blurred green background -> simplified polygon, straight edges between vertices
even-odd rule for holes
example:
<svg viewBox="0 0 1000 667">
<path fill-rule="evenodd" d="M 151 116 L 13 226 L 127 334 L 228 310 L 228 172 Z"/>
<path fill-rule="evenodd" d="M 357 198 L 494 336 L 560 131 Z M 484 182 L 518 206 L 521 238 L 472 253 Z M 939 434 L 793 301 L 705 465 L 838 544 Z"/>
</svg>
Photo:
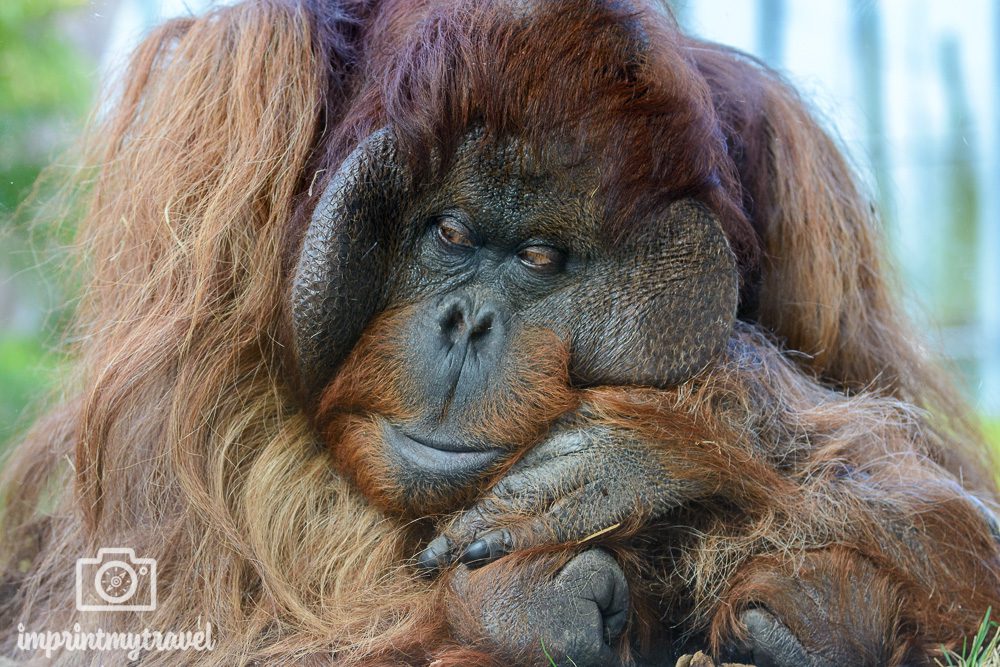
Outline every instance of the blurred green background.
<svg viewBox="0 0 1000 667">
<path fill-rule="evenodd" d="M 996 267 L 1000 260 L 1000 24 L 1000 3 L 970 0 L 956 19 L 922 0 L 837 0 L 827 3 L 794 3 L 789 0 L 676 0 L 670 3 L 683 25 L 694 33 L 750 51 L 788 74 L 827 117 L 880 195 L 890 239 L 909 291 L 915 294 L 914 317 L 961 370 L 965 389 L 979 410 L 992 440 L 1000 447 L 1000 283 Z M 61 368 L 57 347 L 72 311 L 72 275 L 66 270 L 73 230 L 55 228 L 30 202 L 16 215 L 44 166 L 56 163 L 53 181 L 58 183 L 61 155 L 80 131 L 99 85 L 148 26 L 169 15 L 203 9 L 209 0 L 0 0 L 0 447 L 31 421 Z M 44 188 L 32 201 L 46 202 Z"/>
<path fill-rule="evenodd" d="M 41 216 L 34 221 L 28 209 L 15 216 L 18 206 L 29 195 L 41 170 L 55 160 L 80 129 L 93 97 L 95 61 L 84 40 L 75 39 L 74 26 L 89 8 L 86 0 L 1 0 L 0 5 L 0 419 L 0 446 L 31 419 L 28 408 L 41 398 L 57 374 L 60 359 L 54 351 L 70 314 L 68 284 L 59 259 L 71 233 L 56 229 Z"/>
</svg>

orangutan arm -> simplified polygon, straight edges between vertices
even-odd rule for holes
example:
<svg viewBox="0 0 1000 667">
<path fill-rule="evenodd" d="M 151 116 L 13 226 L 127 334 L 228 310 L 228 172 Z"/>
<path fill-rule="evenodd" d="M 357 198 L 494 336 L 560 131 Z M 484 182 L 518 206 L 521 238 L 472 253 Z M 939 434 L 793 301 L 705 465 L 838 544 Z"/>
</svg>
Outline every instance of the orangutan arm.
<svg viewBox="0 0 1000 667">
<path fill-rule="evenodd" d="M 639 516 L 648 521 L 661 517 L 669 510 L 710 493 L 711 481 L 698 478 L 693 467 L 690 475 L 681 473 L 682 463 L 676 460 L 671 467 L 661 452 L 626 431 L 606 425 L 582 425 L 579 420 L 563 425 L 521 459 L 469 510 L 461 515 L 419 555 L 418 562 L 429 570 L 448 564 L 453 559 L 473 565 L 492 561 L 510 552 L 534 546 L 572 543 L 604 531 L 611 531 L 625 523 L 634 524 Z"/>
<path fill-rule="evenodd" d="M 689 522 L 692 536 L 676 566 L 690 584 L 685 593 L 698 616 L 691 621 L 719 651 L 744 651 L 742 656 L 791 666 L 808 654 L 811 664 L 837 664 L 861 645 L 877 664 L 896 664 L 973 631 L 991 600 L 1000 599 L 1000 544 L 992 511 L 925 455 L 927 432 L 916 412 L 900 401 L 874 396 L 848 397 L 825 388 L 795 369 L 767 341 L 745 330 L 731 343 L 728 358 L 709 375 L 676 390 L 604 389 L 588 391 L 584 408 L 525 456 L 479 501 L 444 530 L 420 556 L 420 562 L 430 567 L 456 559 L 475 565 L 495 560 L 510 552 L 559 543 L 619 544 L 618 535 L 645 531 L 655 541 L 658 522 L 670 512 L 676 522 Z M 942 614 L 948 609 L 963 609 L 961 614 Z"/>
<path fill-rule="evenodd" d="M 622 568 L 606 550 L 594 549 L 578 552 L 562 549 L 543 552 L 516 554 L 477 569 L 460 566 L 447 573 L 446 617 L 454 638 L 463 645 L 476 647 L 508 665 L 549 664 L 549 656 L 559 664 L 567 664 L 570 659 L 578 666 L 611 667 L 622 664 L 620 657 L 629 610 L 629 590 Z"/>
</svg>

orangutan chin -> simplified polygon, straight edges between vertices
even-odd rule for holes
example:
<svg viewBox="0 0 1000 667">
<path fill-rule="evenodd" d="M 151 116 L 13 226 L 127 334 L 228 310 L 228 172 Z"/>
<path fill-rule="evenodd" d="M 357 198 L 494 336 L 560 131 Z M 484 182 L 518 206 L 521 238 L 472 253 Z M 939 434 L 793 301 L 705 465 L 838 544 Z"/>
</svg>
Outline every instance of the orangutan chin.
<svg viewBox="0 0 1000 667">
<path fill-rule="evenodd" d="M 958 646 L 1000 598 L 1000 548 L 994 468 L 947 376 L 926 359 L 892 296 L 875 218 L 838 149 L 776 74 L 743 54 L 687 37 L 652 0 L 254 0 L 163 25 L 139 46 L 113 110 L 92 131 L 79 195 L 85 211 L 78 248 L 86 278 L 69 351 L 76 369 L 53 407 L 12 451 L 4 469 L 2 605 L 7 655 L 24 659 L 15 630 L 183 631 L 211 621 L 217 644 L 206 654 L 143 651 L 137 665 L 536 665 L 666 664 L 692 647 L 759 665 L 908 665 L 929 663 L 941 646 Z M 73 562 L 117 545 L 157 561 L 157 608 L 143 613 L 75 609 Z M 56 660 L 71 665 L 115 658 L 65 649 Z"/>
</svg>

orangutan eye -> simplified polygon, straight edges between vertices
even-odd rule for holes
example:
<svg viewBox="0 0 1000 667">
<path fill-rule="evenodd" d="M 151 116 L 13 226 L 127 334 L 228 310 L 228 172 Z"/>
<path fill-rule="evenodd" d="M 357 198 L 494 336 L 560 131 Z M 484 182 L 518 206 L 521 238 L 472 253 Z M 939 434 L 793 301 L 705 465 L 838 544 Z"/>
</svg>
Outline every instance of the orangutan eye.
<svg viewBox="0 0 1000 667">
<path fill-rule="evenodd" d="M 453 217 L 446 216 L 439 219 L 437 223 L 437 233 L 438 237 L 446 246 L 450 246 L 466 248 L 475 248 L 477 244 L 470 229 Z"/>
<path fill-rule="evenodd" d="M 530 269 L 542 272 L 555 272 L 561 270 L 565 262 L 565 255 L 559 250 L 550 246 L 542 245 L 532 245 L 524 248 L 519 251 L 517 256 L 522 263 Z"/>
</svg>

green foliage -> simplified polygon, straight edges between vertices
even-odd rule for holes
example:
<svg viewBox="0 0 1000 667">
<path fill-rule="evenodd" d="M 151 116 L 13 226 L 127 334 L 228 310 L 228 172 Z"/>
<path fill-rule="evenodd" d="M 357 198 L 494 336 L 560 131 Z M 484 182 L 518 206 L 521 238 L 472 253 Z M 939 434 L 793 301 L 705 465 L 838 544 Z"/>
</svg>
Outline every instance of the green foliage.
<svg viewBox="0 0 1000 667">
<path fill-rule="evenodd" d="M 45 349 L 43 345 L 33 338 L 0 337 L 0 445 L 29 424 L 32 410 L 32 403 L 46 387 L 51 385 L 55 378 L 59 365 L 57 357 Z"/>
<path fill-rule="evenodd" d="M 941 648 L 945 662 L 937 661 L 938 665 L 950 667 L 1000 667 L 1000 625 L 990 619 L 992 608 L 988 609 L 978 630 L 971 642 L 963 642 L 963 648 L 961 652 L 956 652 Z"/>
<path fill-rule="evenodd" d="M 544 640 L 540 640 L 542 650 L 551 667 L 558 667 L 552 656 L 549 653 L 544 644 Z"/>
<path fill-rule="evenodd" d="M 982 425 L 984 435 L 988 444 L 992 447 L 995 454 L 995 461 L 1000 462 L 1000 416 L 993 416 L 992 418 L 988 417 L 983 420 Z M 1000 469 L 995 471 L 998 484 L 1000 484 Z"/>
<path fill-rule="evenodd" d="M 559 667 L 558 664 L 550 654 L 544 644 L 544 640 L 540 640 L 541 647 L 544 655 L 548 662 L 550 667 Z M 571 667 L 577 667 L 576 663 L 569 657 L 566 659 L 571 663 Z"/>
<path fill-rule="evenodd" d="M 52 135 L 59 135 L 62 126 L 82 117 L 90 100 L 91 67 L 82 56 L 68 41 L 58 22 L 59 13 L 86 6 L 86 0 L 3 0 L 0 4 L 0 214 L 13 210 L 35 181 L 40 170 L 52 157 Z"/>
<path fill-rule="evenodd" d="M 52 245 L 66 241 L 58 216 L 32 211 L 14 215 L 39 178 L 39 174 L 77 135 L 91 98 L 93 66 L 68 37 L 73 13 L 86 10 L 88 0 L 0 0 L 0 302 L 17 303 L 18 324 L 0 319 L 0 448 L 29 422 L 33 404 L 39 409 L 46 407 L 37 403 L 55 379 L 58 359 L 47 350 L 48 342 L 57 340 L 68 314 L 57 273 L 64 268 L 52 258 Z M 42 191 L 36 203 L 45 203 L 49 193 Z"/>
<path fill-rule="evenodd" d="M 993 446 L 1000 456 L 1000 418 L 988 418 L 984 420 L 984 431 L 986 438 Z"/>
<path fill-rule="evenodd" d="M 54 18 L 57 12 L 85 6 L 84 0 L 5 0 L 0 6 L 0 42 L 4 44 L 0 59 L 0 112 L 22 114 L 40 110 L 62 110 L 68 102 L 79 102 L 82 94 L 87 93 L 86 74 L 76 53 L 66 45 L 65 36 L 58 33 Z"/>
</svg>

